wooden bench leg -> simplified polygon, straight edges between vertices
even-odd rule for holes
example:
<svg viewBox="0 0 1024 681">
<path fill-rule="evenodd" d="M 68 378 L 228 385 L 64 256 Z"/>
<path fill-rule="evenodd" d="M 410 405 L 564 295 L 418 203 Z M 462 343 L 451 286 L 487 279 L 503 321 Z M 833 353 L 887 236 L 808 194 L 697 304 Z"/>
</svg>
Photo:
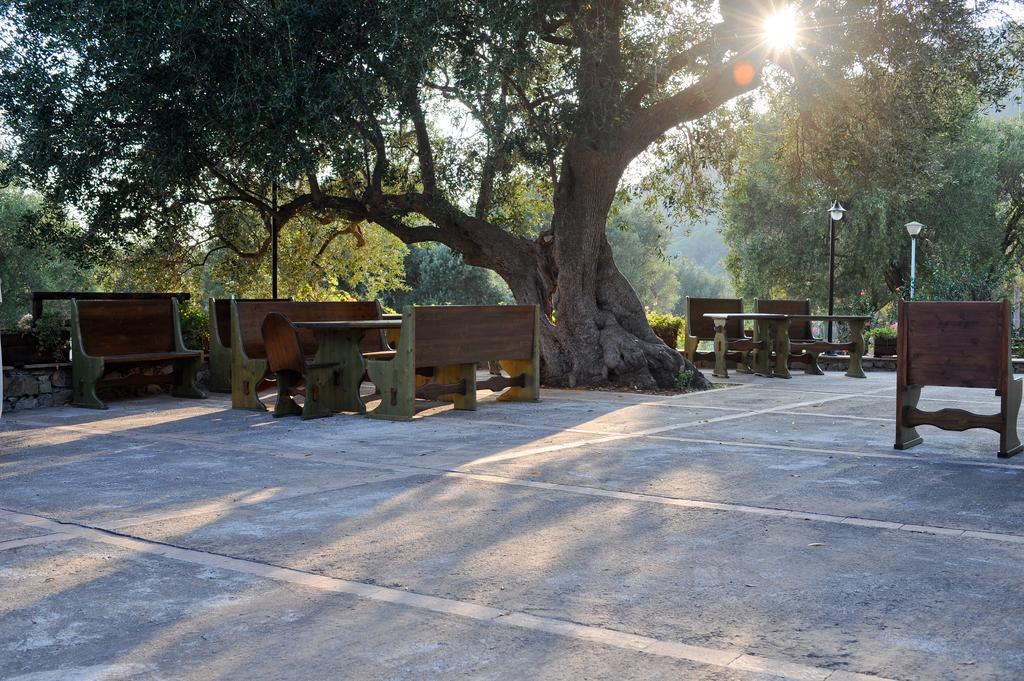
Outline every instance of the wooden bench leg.
<svg viewBox="0 0 1024 681">
<path fill-rule="evenodd" d="M 437 368 L 432 382 L 443 385 L 457 384 L 461 381 L 465 380 L 465 394 L 451 393 L 440 395 L 438 400 L 452 402 L 455 409 L 477 411 L 476 364 L 443 365 Z"/>
<path fill-rule="evenodd" d="M 332 405 L 337 404 L 337 391 L 340 384 L 340 367 L 327 367 L 315 369 L 308 369 L 305 378 L 305 398 L 302 413 L 303 419 L 310 419 L 326 417 L 333 414 Z"/>
<path fill-rule="evenodd" d="M 201 399 L 207 397 L 198 387 L 196 382 L 198 371 L 200 370 L 202 361 L 201 358 L 180 362 L 176 362 L 174 369 L 177 376 L 177 380 L 170 393 L 177 397 Z"/>
<path fill-rule="evenodd" d="M 1004 422 L 1000 436 L 1000 443 L 999 458 L 1005 458 L 1012 457 L 1024 449 L 1018 436 L 1017 424 L 1022 398 L 1022 392 L 1024 384 L 1021 379 L 1010 380 L 1006 396 L 1001 395 Z"/>
<path fill-rule="evenodd" d="M 512 401 L 535 402 L 540 401 L 540 387 L 539 360 L 500 360 L 499 364 L 509 377 L 514 378 L 523 375 L 525 384 L 521 387 L 509 387 L 496 397 L 498 401 Z"/>
<path fill-rule="evenodd" d="M 276 418 L 288 416 L 304 415 L 304 409 L 294 399 L 293 394 L 301 379 L 300 375 L 290 372 L 283 372 L 277 375 L 277 397 L 272 415 Z"/>
<path fill-rule="evenodd" d="M 95 389 L 95 384 L 104 375 L 104 364 L 103 359 L 77 356 L 73 357 L 72 376 L 74 391 L 73 404 L 80 407 L 99 409 L 107 409 L 105 403 L 99 399 Z"/>
<path fill-rule="evenodd" d="M 820 376 L 824 374 L 818 363 L 819 352 L 806 352 L 805 350 L 807 366 L 805 370 L 805 374 L 812 375 L 816 375 Z"/>
<path fill-rule="evenodd" d="M 904 425 L 905 416 L 908 409 L 917 408 L 921 393 L 921 386 L 907 386 L 902 393 L 897 395 L 897 408 L 895 449 L 902 450 L 921 444 L 923 440 L 914 427 L 908 427 Z"/>
<path fill-rule="evenodd" d="M 260 411 L 266 411 L 266 407 L 259 398 L 258 387 L 267 375 L 267 361 L 258 359 L 241 362 L 237 361 L 233 362 L 231 379 L 232 383 L 232 408 Z"/>
<path fill-rule="evenodd" d="M 403 361 L 400 355 L 389 361 L 367 361 L 367 372 L 381 395 L 381 401 L 377 407 L 365 415 L 372 418 L 401 421 L 411 420 L 415 414 L 415 394 L 416 386 L 415 371 L 412 363 Z"/>
<path fill-rule="evenodd" d="M 850 351 L 850 358 L 848 370 L 846 374 L 847 377 L 862 378 L 866 378 L 862 365 L 862 360 L 865 350 L 866 345 L 864 339 L 864 328 L 865 322 L 862 320 L 851 320 L 849 326 L 852 338 L 853 347 Z"/>
</svg>

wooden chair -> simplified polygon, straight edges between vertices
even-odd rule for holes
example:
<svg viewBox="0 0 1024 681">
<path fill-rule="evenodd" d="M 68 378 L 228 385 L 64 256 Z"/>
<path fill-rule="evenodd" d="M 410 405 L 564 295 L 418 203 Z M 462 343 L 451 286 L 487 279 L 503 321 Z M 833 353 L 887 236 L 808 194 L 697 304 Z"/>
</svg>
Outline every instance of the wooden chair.
<svg viewBox="0 0 1024 681">
<path fill-rule="evenodd" d="M 986 428 L 1000 434 L 999 457 L 1007 458 L 1021 451 L 1022 447 L 1017 431 L 1017 421 L 1022 399 L 1022 380 L 1013 378 L 1010 354 L 1010 312 L 1009 301 L 998 302 L 901 302 L 899 307 L 897 377 L 896 449 L 907 449 L 923 442 L 916 429 L 919 425 L 931 425 L 947 430 L 961 431 L 974 428 Z M 1001 399 L 1000 410 L 998 414 L 982 415 L 958 409 L 944 409 L 934 412 L 920 411 L 918 405 L 922 386 L 993 388 Z"/>
<path fill-rule="evenodd" d="M 823 352 L 831 349 L 831 345 L 825 341 L 814 338 L 812 331 L 812 325 L 810 320 L 794 320 L 789 327 L 789 334 L 791 351 L 788 359 L 789 363 L 799 363 L 806 364 L 805 373 L 813 375 L 824 375 L 817 362 L 818 356 Z M 755 299 L 755 312 L 762 313 L 794 315 L 811 315 L 811 310 L 810 300 L 804 299 L 790 300 L 780 299 Z"/>
<path fill-rule="evenodd" d="M 106 405 L 97 397 L 96 388 L 111 386 L 132 386 L 150 384 L 170 384 L 174 396 L 193 398 L 206 397 L 196 386 L 196 375 L 202 363 L 202 352 L 188 349 L 183 342 L 177 299 L 72 301 L 72 353 L 73 403 L 78 406 L 105 409 Z M 148 374 L 141 372 L 124 374 L 125 369 L 149 368 L 170 364 L 172 373 Z M 110 369 L 122 375 L 110 375 Z"/>
<path fill-rule="evenodd" d="M 231 366 L 232 362 L 231 343 L 231 300 L 237 300 L 244 303 L 253 302 L 275 302 L 270 299 L 258 299 L 210 298 L 208 304 L 210 345 L 208 354 L 210 375 L 209 380 L 209 390 L 216 392 L 231 393 Z M 286 302 L 291 298 L 277 299 Z"/>
<path fill-rule="evenodd" d="M 687 296 L 685 305 L 686 333 L 684 344 L 684 353 L 688 360 L 696 365 L 700 362 L 707 362 L 710 366 L 714 366 L 715 352 L 700 352 L 696 349 L 701 341 L 715 341 L 715 328 L 714 321 L 703 316 L 708 313 L 740 313 L 744 312 L 742 299 L 691 298 Z M 731 319 L 726 323 L 727 339 L 726 359 L 735 362 L 737 371 L 749 374 L 750 353 L 762 346 L 760 342 L 756 342 L 745 334 L 743 320 Z"/>
<path fill-rule="evenodd" d="M 262 331 L 262 324 L 267 315 L 273 312 L 281 313 L 293 322 L 357 320 L 381 319 L 381 310 L 377 301 L 305 302 L 283 301 L 247 302 L 233 299 L 230 303 L 231 309 L 232 356 L 231 379 L 232 407 L 262 411 L 267 410 L 257 393 L 268 385 L 267 379 L 271 378 Z M 365 334 L 362 345 L 363 352 L 386 352 L 390 350 L 381 332 Z M 318 343 L 313 331 L 297 330 L 304 357 L 311 358 L 316 354 Z"/>
<path fill-rule="evenodd" d="M 367 416 L 391 420 L 411 420 L 415 414 L 415 399 L 420 398 L 453 402 L 455 409 L 476 410 L 478 389 L 503 390 L 497 399 L 503 401 L 537 401 L 539 397 L 540 365 L 540 315 L 538 306 L 471 306 L 407 307 L 403 313 L 399 344 L 395 352 L 371 352 L 365 354 L 369 376 L 381 393 L 381 403 Z M 497 359 L 509 377 L 495 376 L 478 384 L 476 376 L 477 364 Z"/>
<path fill-rule="evenodd" d="M 269 370 L 275 375 L 278 385 L 278 398 L 273 412 L 273 416 L 302 415 L 304 419 L 315 418 L 324 414 L 325 410 L 321 405 L 321 401 L 326 399 L 331 389 L 340 384 L 340 365 L 336 363 L 313 364 L 307 360 L 302 345 L 299 332 L 282 313 L 272 312 L 265 317 L 261 327 Z M 299 395 L 303 396 L 303 405 L 299 407 L 294 398 Z"/>
</svg>

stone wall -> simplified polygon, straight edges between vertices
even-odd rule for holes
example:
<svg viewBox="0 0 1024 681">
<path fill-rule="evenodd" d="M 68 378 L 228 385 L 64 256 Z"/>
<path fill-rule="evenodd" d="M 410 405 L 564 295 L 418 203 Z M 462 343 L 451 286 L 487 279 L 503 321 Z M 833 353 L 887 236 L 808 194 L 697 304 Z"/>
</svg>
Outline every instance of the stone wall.
<svg viewBox="0 0 1024 681">
<path fill-rule="evenodd" d="M 22 367 L 3 367 L 3 412 L 65 405 L 70 403 L 73 397 L 71 363 L 66 363 L 52 364 L 29 365 Z M 163 388 L 154 385 L 129 388 L 110 388 L 101 392 L 101 399 L 113 391 L 115 397 L 124 397 L 130 394 L 138 395 L 160 393 Z M 197 381 L 201 389 L 206 389 L 209 374 L 208 366 L 205 362 L 197 377 Z M 170 367 L 156 367 L 144 370 L 146 373 L 170 371 Z M 140 370 L 133 368 L 132 373 Z"/>
<path fill-rule="evenodd" d="M 71 365 L 67 363 L 30 365 L 18 368 L 4 367 L 3 412 L 54 406 L 61 406 L 69 403 L 73 397 L 71 373 Z"/>
</svg>

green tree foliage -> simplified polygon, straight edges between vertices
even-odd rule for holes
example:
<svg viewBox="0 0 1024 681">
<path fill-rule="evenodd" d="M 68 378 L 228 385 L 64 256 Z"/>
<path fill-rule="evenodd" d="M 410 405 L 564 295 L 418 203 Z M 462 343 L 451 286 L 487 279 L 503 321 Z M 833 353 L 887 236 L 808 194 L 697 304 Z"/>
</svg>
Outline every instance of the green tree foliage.
<svg viewBox="0 0 1024 681">
<path fill-rule="evenodd" d="M 89 285 L 91 281 L 91 273 L 65 257 L 60 248 L 51 242 L 31 239 L 32 225 L 40 218 L 41 204 L 39 197 L 16 187 L 0 188 L 0 284 L 3 288 L 3 302 L 0 306 L 0 328 L 12 330 L 23 315 L 29 312 L 28 296 L 32 290 L 78 290 Z"/>
<path fill-rule="evenodd" d="M 853 175 L 839 196 L 849 211 L 837 227 L 837 264 L 836 295 L 841 310 L 862 307 L 879 308 L 909 284 L 909 239 L 903 224 L 914 219 L 927 225 L 919 243 L 918 287 L 924 295 L 944 298 L 987 299 L 998 293 L 1007 273 L 1020 256 L 1021 222 L 1024 200 L 1020 179 L 1024 170 L 1024 124 L 1018 120 L 998 121 L 982 120 L 970 125 L 961 136 L 941 135 L 920 140 L 924 153 L 921 169 L 927 180 L 892 182 L 891 168 Z M 768 119 L 757 124 L 741 157 L 740 168 L 726 198 L 726 240 L 731 250 L 726 262 L 739 292 L 745 296 L 809 297 L 821 308 L 826 301 L 828 261 L 828 205 L 836 196 L 822 180 L 805 175 L 799 183 L 792 182 L 779 148 L 788 142 L 787 132 Z"/>
<path fill-rule="evenodd" d="M 511 293 L 503 281 L 492 272 L 483 268 L 466 265 L 459 254 L 440 244 L 429 244 L 410 248 L 405 258 L 406 285 L 403 289 L 386 292 L 381 295 L 382 302 L 398 312 L 408 305 L 432 305 L 461 304 L 472 305 L 505 304 L 513 302 Z"/>
<path fill-rule="evenodd" d="M 664 312 L 673 311 L 679 298 L 679 285 L 673 265 L 665 255 L 671 233 L 660 218 L 635 202 L 620 208 L 612 217 L 608 237 L 616 265 L 635 290 L 640 300 L 648 309 Z"/>
</svg>

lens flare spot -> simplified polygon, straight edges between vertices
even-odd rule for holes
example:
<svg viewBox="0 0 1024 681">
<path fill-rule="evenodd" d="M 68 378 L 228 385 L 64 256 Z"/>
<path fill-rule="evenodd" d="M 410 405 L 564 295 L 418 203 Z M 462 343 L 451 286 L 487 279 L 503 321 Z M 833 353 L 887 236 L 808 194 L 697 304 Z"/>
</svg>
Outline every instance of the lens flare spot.
<svg viewBox="0 0 1024 681">
<path fill-rule="evenodd" d="M 734 80 L 737 84 L 742 86 L 749 85 L 753 82 L 755 75 L 755 70 L 753 65 L 748 60 L 741 60 L 734 65 L 733 70 L 733 76 Z"/>
</svg>

